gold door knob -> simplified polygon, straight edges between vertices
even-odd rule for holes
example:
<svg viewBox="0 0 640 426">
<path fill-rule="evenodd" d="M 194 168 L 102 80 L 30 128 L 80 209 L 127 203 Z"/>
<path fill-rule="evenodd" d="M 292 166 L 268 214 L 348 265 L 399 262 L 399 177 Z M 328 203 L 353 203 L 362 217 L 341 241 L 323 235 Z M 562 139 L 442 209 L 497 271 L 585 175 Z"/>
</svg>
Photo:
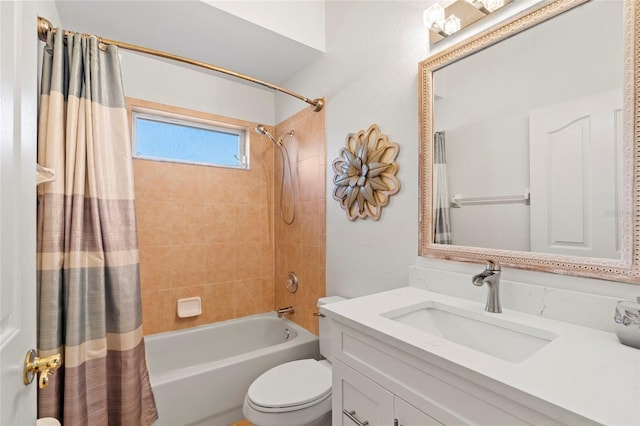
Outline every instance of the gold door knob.
<svg viewBox="0 0 640 426">
<path fill-rule="evenodd" d="M 61 365 L 61 356 L 59 353 L 48 357 L 40 358 L 36 356 L 36 352 L 33 348 L 26 353 L 23 374 L 23 380 L 25 385 L 31 384 L 36 374 L 40 373 L 39 384 L 39 388 L 43 389 L 49 384 L 49 375 L 54 373 Z"/>
</svg>

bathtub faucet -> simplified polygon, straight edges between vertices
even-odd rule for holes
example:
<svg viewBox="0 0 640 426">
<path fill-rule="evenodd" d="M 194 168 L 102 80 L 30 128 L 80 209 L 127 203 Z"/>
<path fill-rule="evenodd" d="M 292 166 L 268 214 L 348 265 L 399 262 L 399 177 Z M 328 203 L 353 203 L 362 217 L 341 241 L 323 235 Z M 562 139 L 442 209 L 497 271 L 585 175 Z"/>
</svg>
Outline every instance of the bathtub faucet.
<svg viewBox="0 0 640 426">
<path fill-rule="evenodd" d="M 295 312 L 293 306 L 289 306 L 287 307 L 278 309 L 277 312 L 278 319 L 279 318 L 281 318 L 286 315 L 292 314 Z"/>
</svg>

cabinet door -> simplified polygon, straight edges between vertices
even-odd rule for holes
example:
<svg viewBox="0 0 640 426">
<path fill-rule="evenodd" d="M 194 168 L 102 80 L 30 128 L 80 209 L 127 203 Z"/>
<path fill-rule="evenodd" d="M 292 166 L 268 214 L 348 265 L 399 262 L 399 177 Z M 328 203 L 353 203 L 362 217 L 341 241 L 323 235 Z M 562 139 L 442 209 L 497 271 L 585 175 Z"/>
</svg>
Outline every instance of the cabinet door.
<svg viewBox="0 0 640 426">
<path fill-rule="evenodd" d="M 388 391 L 336 359 L 333 363 L 333 426 L 360 426 L 364 425 L 373 426 L 392 426 L 394 421 L 393 411 L 394 407 L 394 396 Z"/>
<path fill-rule="evenodd" d="M 442 424 L 414 406 L 395 396 L 394 404 L 395 402 L 395 418 L 397 422 L 393 425 L 400 426 L 440 426 Z"/>
</svg>

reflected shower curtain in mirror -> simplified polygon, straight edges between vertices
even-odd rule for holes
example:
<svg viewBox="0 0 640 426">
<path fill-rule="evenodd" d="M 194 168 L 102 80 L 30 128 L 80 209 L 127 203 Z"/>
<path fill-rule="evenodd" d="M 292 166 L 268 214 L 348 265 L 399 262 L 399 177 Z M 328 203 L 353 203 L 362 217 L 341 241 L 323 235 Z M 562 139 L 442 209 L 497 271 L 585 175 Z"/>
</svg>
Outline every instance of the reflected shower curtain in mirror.
<svg viewBox="0 0 640 426">
<path fill-rule="evenodd" d="M 444 132 L 436 132 L 434 135 L 434 160 L 433 164 L 434 206 L 433 222 L 434 232 L 434 243 L 441 244 L 451 244 L 450 208 L 447 183 L 446 167 L 445 136 Z"/>
<path fill-rule="evenodd" d="M 65 425 L 149 425 L 158 418 L 146 364 L 142 325 L 139 274 L 139 258 L 137 241 L 130 139 L 117 47 L 101 45 L 94 36 L 66 35 L 59 28 L 55 34 L 49 33 L 44 51 L 38 135 L 38 164 L 56 171 L 56 181 L 38 186 L 37 260 L 38 268 L 38 347 L 40 357 L 60 352 L 63 360 L 61 369 L 50 377 L 49 386 L 38 392 L 38 417 L 56 417 Z"/>
</svg>

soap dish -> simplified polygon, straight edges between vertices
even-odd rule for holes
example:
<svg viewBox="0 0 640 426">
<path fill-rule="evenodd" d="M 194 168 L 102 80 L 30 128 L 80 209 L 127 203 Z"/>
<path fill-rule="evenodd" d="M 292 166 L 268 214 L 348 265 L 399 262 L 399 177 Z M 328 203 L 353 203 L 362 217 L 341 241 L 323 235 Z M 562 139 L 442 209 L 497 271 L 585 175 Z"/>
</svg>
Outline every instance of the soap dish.
<svg viewBox="0 0 640 426">
<path fill-rule="evenodd" d="M 200 315 L 202 312 L 201 301 L 201 297 L 192 297 L 190 298 L 186 298 L 178 299 L 177 304 L 177 314 L 179 318 L 186 318 Z"/>
<path fill-rule="evenodd" d="M 628 346 L 640 349 L 640 297 L 637 297 L 635 301 L 621 301 L 617 304 L 614 318 L 615 322 L 615 331 L 620 342 Z"/>
</svg>

